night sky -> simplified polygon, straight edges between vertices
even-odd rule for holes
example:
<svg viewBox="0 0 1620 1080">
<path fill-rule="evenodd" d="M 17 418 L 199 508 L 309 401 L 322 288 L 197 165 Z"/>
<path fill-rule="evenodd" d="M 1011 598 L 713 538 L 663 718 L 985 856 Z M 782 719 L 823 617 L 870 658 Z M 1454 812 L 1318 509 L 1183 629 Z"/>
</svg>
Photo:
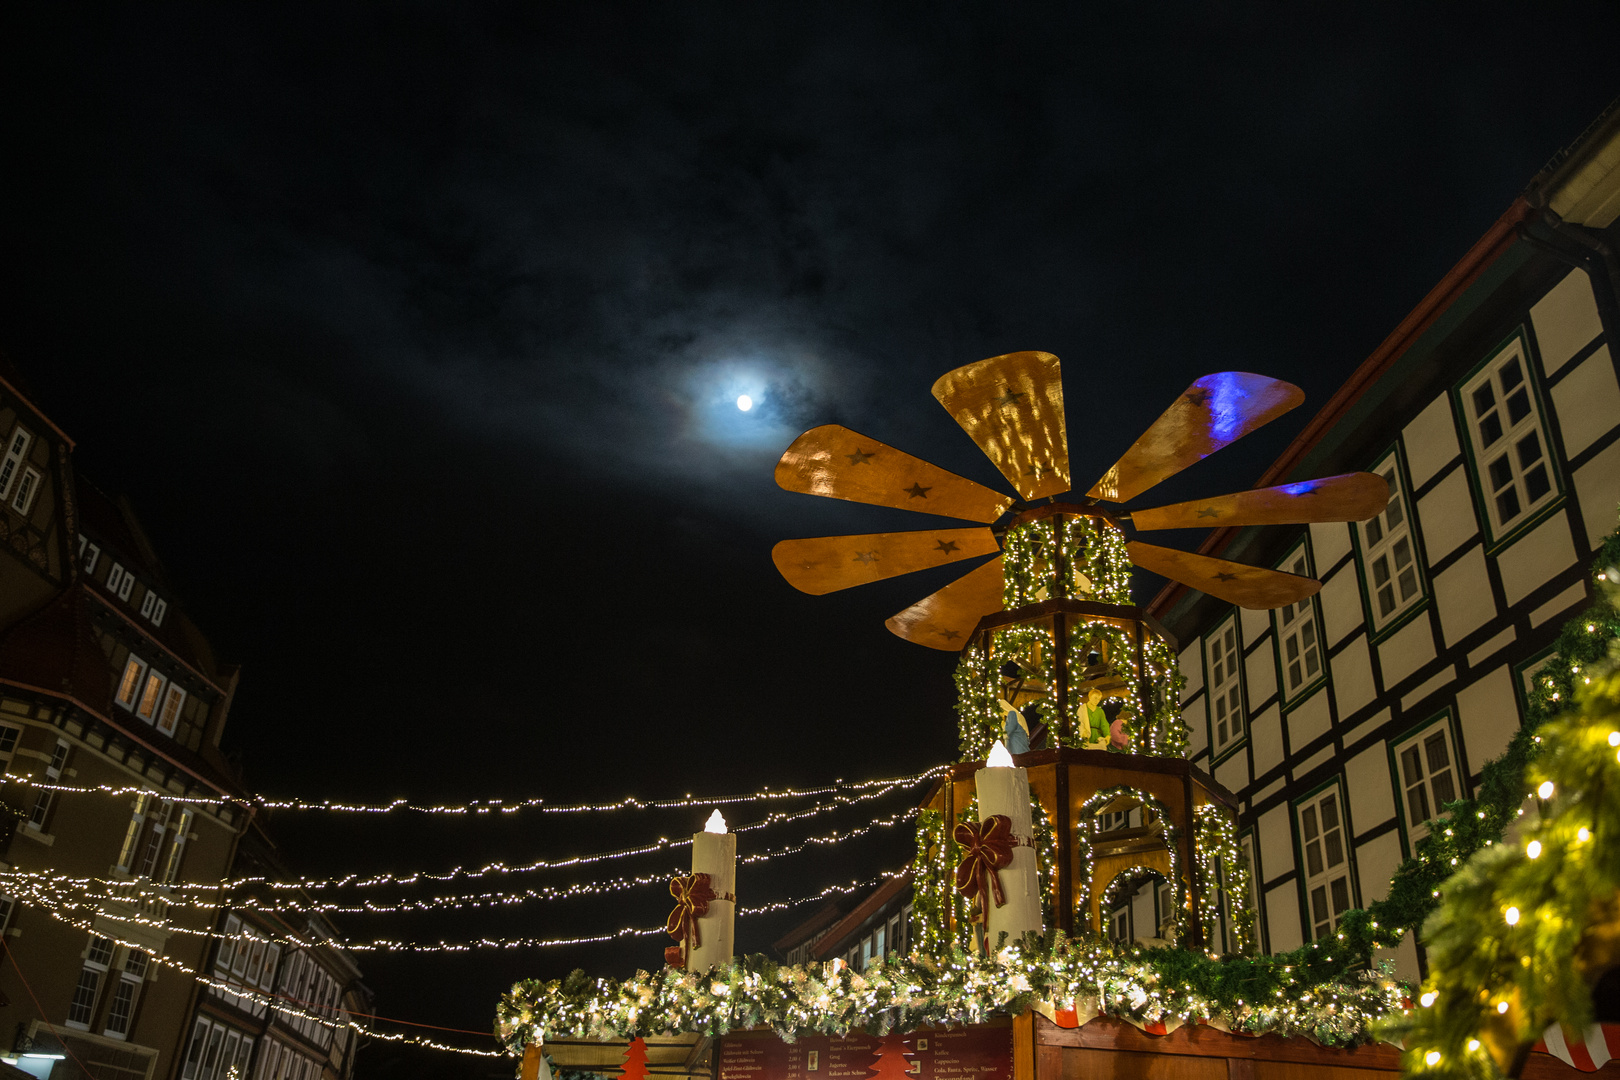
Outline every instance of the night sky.
<svg viewBox="0 0 1620 1080">
<path fill-rule="evenodd" d="M 168 5 L 111 13 L 61 5 L 12 6 L 1 24 L 0 345 L 77 445 L 80 471 L 133 501 L 184 604 L 243 678 L 225 741 L 255 792 L 311 798 L 616 800 L 905 775 L 953 757 L 952 658 L 891 637 L 881 621 L 955 576 L 918 575 L 820 598 L 795 593 L 768 560 L 778 538 L 931 526 L 941 520 L 787 494 L 772 483 L 774 459 L 803 428 L 838 421 L 988 484 L 1000 478 L 927 392 L 944 370 L 1009 350 L 1046 349 L 1064 360 L 1073 477 L 1086 487 L 1195 376 L 1225 368 L 1261 372 L 1302 385 L 1308 405 L 1158 490 L 1158 502 L 1247 487 L 1345 378 L 1509 204 L 1534 173 L 1619 93 L 1620 6 L 1596 3 L 1354 6 L 1306 15 L 1283 5 L 997 5 Z M 589 852 L 698 828 L 707 810 L 450 822 L 281 813 L 271 823 L 297 872 L 408 870 Z M 382 1014 L 487 1031 L 497 995 L 516 977 L 656 966 L 664 939 L 609 946 L 434 958 L 360 956 Z M 607 901 L 425 919 L 338 919 L 354 939 L 575 934 L 662 922 L 668 895 L 651 887 Z M 744 904 L 797 896 L 904 863 L 911 833 L 905 825 L 827 852 L 744 869 Z M 916 790 L 809 824 L 747 835 L 743 852 L 904 809 Z M 759 951 L 808 909 L 739 923 L 739 948 Z M 473 883 L 475 889 L 586 880 L 578 871 Z M 678 854 L 597 868 L 642 873 L 679 864 Z"/>
</svg>

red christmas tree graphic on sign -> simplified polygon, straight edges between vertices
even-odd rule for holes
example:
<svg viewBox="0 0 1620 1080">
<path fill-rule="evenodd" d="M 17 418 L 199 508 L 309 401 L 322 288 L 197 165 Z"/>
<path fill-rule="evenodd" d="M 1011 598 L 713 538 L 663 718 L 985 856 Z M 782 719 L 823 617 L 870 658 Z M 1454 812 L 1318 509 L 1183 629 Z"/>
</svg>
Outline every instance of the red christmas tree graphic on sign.
<svg viewBox="0 0 1620 1080">
<path fill-rule="evenodd" d="M 643 1038 L 638 1037 L 628 1044 L 621 1076 L 627 1080 L 646 1080 L 647 1074 L 647 1047 Z"/>
<path fill-rule="evenodd" d="M 903 1037 L 897 1034 L 885 1037 L 876 1050 L 877 1060 L 872 1067 L 872 1080 L 912 1080 L 908 1072 L 908 1065 Z"/>
</svg>

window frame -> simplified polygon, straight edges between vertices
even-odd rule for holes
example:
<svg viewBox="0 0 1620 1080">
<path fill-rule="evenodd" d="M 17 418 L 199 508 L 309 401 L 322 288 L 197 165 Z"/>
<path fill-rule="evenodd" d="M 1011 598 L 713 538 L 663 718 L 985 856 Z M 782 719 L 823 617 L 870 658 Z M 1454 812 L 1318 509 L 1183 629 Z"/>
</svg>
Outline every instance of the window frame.
<svg viewBox="0 0 1620 1080">
<path fill-rule="evenodd" d="M 42 479 L 41 473 L 31 465 L 24 465 L 15 495 L 10 501 L 11 508 L 25 519 L 30 511 L 34 500 L 37 496 Z"/>
<path fill-rule="evenodd" d="M 1203 636 L 1201 650 L 1205 671 L 1206 717 L 1208 728 L 1210 760 L 1212 767 L 1243 746 L 1248 737 L 1246 674 L 1244 668 L 1244 644 L 1238 612 L 1235 608 L 1209 632 Z M 1241 735 L 1233 734 L 1223 743 L 1217 743 L 1217 692 L 1225 696 L 1228 709 L 1233 688 L 1236 692 L 1237 707 L 1243 728 Z M 1227 668 L 1230 678 L 1217 686 L 1212 677 L 1216 662 L 1211 656 L 1211 642 L 1219 642 L 1229 627 L 1232 632 L 1231 660 Z"/>
<path fill-rule="evenodd" d="M 1336 777 L 1293 800 L 1291 804 L 1301 905 L 1302 930 L 1307 943 L 1330 939 L 1336 933 L 1343 913 L 1358 907 L 1352 826 L 1348 814 L 1348 805 L 1341 778 Z M 1331 794 L 1336 800 L 1337 829 L 1340 835 L 1342 858 L 1340 863 L 1326 864 L 1326 832 L 1318 824 L 1318 836 L 1323 837 L 1323 869 L 1315 874 L 1311 872 L 1304 814 L 1305 810 L 1315 810 L 1319 822 L 1322 801 Z M 1316 935 L 1317 920 L 1311 905 L 1313 887 L 1319 883 L 1325 888 L 1324 899 L 1330 907 L 1329 927 L 1324 937 Z M 1332 884 L 1337 875 L 1334 868 L 1342 865 L 1346 902 L 1342 908 L 1332 912 Z"/>
<path fill-rule="evenodd" d="M 1432 788 L 1432 773 L 1427 756 L 1427 744 L 1437 730 L 1443 735 L 1450 760 L 1449 765 L 1454 793 L 1451 801 L 1468 797 L 1469 786 L 1459 749 L 1460 744 L 1449 710 L 1445 710 L 1388 741 L 1388 751 L 1403 841 L 1408 856 L 1415 851 L 1418 843 L 1431 833 L 1424 823 L 1442 813 L 1442 806 Z M 1410 787 L 1402 757 L 1404 750 L 1420 749 L 1426 774 L 1421 780 L 1423 797 L 1429 805 L 1429 817 L 1420 822 L 1412 820 L 1410 810 Z"/>
<path fill-rule="evenodd" d="M 102 1036 L 121 1041 L 127 1041 L 133 1028 L 142 990 L 151 967 L 150 958 L 141 950 L 125 947 L 118 972 L 117 984 L 109 1001 Z M 113 1029 L 112 1022 L 120 998 L 125 992 L 125 987 L 129 987 L 125 1016 L 125 1025 L 121 1031 Z M 145 958 L 137 971 L 131 971 L 131 963 L 137 956 Z"/>
<path fill-rule="evenodd" d="M 1479 508 L 1488 552 L 1499 550 L 1545 519 L 1563 501 L 1565 479 L 1558 465 L 1548 424 L 1548 412 L 1539 364 L 1533 361 L 1527 334 L 1522 325 L 1490 351 L 1451 390 L 1455 422 L 1459 425 L 1468 465 L 1469 481 Z M 1499 521 L 1496 493 L 1487 490 L 1486 453 L 1474 417 L 1472 394 L 1488 380 L 1495 394 L 1500 388 L 1493 375 L 1509 353 L 1517 352 L 1524 373 L 1531 410 L 1549 477 L 1549 491 L 1533 503 L 1527 499 L 1515 517 L 1508 522 Z M 1513 435 L 1519 424 L 1511 422 L 1498 438 L 1506 439 L 1510 457 L 1523 435 Z M 1516 468 L 1514 475 L 1515 492 L 1519 491 L 1523 478 Z"/>
<path fill-rule="evenodd" d="M 65 1025 L 83 1031 L 88 1031 L 102 1000 L 103 989 L 111 968 L 116 948 L 109 938 L 92 933 L 83 954 L 79 978 L 71 995 Z M 80 1003 L 80 993 L 85 989 L 87 976 L 91 976 L 89 989 L 90 999 L 88 1003 Z M 104 961 L 95 959 L 98 941 L 105 943 L 106 953 Z M 74 1019 L 75 1010 L 83 1010 L 84 1019 Z"/>
<path fill-rule="evenodd" d="M 133 712 L 141 691 L 145 684 L 145 678 L 149 665 L 131 651 L 127 656 L 124 670 L 120 677 L 114 700 L 117 705 L 129 711 Z M 136 670 L 132 683 L 131 678 L 132 668 Z"/>
<path fill-rule="evenodd" d="M 9 504 L 12 494 L 13 484 L 21 469 L 27 467 L 28 457 L 35 437 L 32 432 L 17 420 L 8 436 L 3 448 L 0 452 L 0 500 Z"/>
<path fill-rule="evenodd" d="M 189 693 L 171 679 L 167 685 L 153 725 L 158 731 L 172 737 L 177 728 Z"/>
<path fill-rule="evenodd" d="M 1368 626 L 1369 641 L 1379 641 L 1403 626 L 1427 607 L 1430 595 L 1426 555 L 1415 517 L 1415 507 L 1403 448 L 1398 442 L 1377 458 L 1368 471 L 1385 478 L 1386 471 L 1392 473 L 1396 482 L 1388 503 L 1399 502 L 1404 518 L 1401 527 L 1409 540 L 1416 591 L 1410 599 L 1398 599 L 1394 609 L 1386 615 L 1378 607 L 1377 586 L 1374 580 L 1374 563 L 1383 552 L 1393 548 L 1396 535 L 1385 522 L 1389 504 L 1372 520 L 1352 523 L 1358 578 Z M 1367 528 L 1374 520 L 1379 522 L 1384 534 L 1375 543 L 1367 538 Z M 1391 579 L 1399 585 L 1397 576 Z"/>
<path fill-rule="evenodd" d="M 1297 603 L 1270 610 L 1273 643 L 1272 648 L 1277 667 L 1277 678 L 1280 707 L 1285 709 L 1302 701 L 1326 681 L 1328 660 L 1324 629 L 1316 593 Z M 1307 672 L 1299 686 L 1289 686 L 1285 654 L 1285 639 L 1295 633 L 1303 635 L 1307 629 L 1315 641 L 1301 653 L 1302 664 L 1310 647 L 1315 649 L 1317 668 L 1314 674 Z M 1302 537 L 1274 567 L 1281 572 L 1315 579 L 1314 560 L 1307 535 Z M 1293 611 L 1294 615 L 1284 624 L 1282 611 Z"/>
<path fill-rule="evenodd" d="M 156 719 L 160 711 L 168 684 L 168 677 L 150 665 L 142 682 L 142 688 L 135 705 L 131 711 L 140 719 L 151 725 L 155 725 Z"/>
</svg>

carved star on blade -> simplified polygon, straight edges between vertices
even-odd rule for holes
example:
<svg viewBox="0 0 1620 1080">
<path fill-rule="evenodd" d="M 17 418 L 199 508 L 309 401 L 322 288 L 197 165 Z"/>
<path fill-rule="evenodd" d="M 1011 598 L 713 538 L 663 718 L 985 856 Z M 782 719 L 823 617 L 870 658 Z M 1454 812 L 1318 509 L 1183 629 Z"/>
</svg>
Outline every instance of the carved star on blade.
<svg viewBox="0 0 1620 1080">
<path fill-rule="evenodd" d="M 1009 389 L 1004 394 L 994 400 L 995 404 L 1003 406 L 1016 404 L 1028 394 L 1024 392 L 1014 392 Z"/>
<path fill-rule="evenodd" d="M 1191 405 L 1202 407 L 1206 402 L 1209 396 L 1209 391 L 1201 389 L 1186 394 L 1185 398 Z"/>
<path fill-rule="evenodd" d="M 1198 511 L 1196 516 L 1200 518 L 1206 517 L 1215 518 L 1219 516 L 1219 512 L 1213 508 L 1207 507 Z"/>
<path fill-rule="evenodd" d="M 1029 468 L 1025 471 L 1024 475 L 1038 478 L 1043 475 L 1043 470 L 1041 466 L 1037 464 L 1031 464 Z"/>
<path fill-rule="evenodd" d="M 1220 572 L 1215 575 L 1215 579 L 1219 581 L 1229 581 L 1236 580 L 1236 575 L 1226 572 Z"/>
<path fill-rule="evenodd" d="M 948 641 L 953 641 L 961 637 L 961 633 L 954 630 L 941 630 L 935 632 Z"/>
<path fill-rule="evenodd" d="M 904 489 L 912 498 L 927 498 L 927 492 L 931 490 L 931 486 L 926 487 L 917 482 L 911 488 Z"/>
<path fill-rule="evenodd" d="M 878 559 L 878 554 L 873 550 L 868 552 L 857 552 L 854 556 L 853 561 L 864 564 L 874 564 Z"/>
<path fill-rule="evenodd" d="M 857 448 L 854 453 L 845 455 L 848 459 L 852 466 L 867 463 L 875 456 L 873 453 L 866 453 Z"/>
<path fill-rule="evenodd" d="M 945 555 L 959 550 L 958 542 L 942 540 L 937 542 L 937 550 Z"/>
</svg>

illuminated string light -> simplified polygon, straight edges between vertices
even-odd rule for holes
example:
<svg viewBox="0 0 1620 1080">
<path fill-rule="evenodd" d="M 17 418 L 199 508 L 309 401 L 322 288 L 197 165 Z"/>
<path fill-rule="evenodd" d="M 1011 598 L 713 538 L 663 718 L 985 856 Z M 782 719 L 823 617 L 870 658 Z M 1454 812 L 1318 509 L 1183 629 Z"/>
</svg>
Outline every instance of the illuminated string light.
<svg viewBox="0 0 1620 1080">
<path fill-rule="evenodd" d="M 818 797 L 853 791 L 911 786 L 940 775 L 945 765 L 915 775 L 854 782 L 840 780 L 817 788 L 764 789 L 750 794 L 716 797 L 687 796 L 679 799 L 645 800 L 632 796 L 610 803 L 551 804 L 543 799 L 506 800 L 498 799 L 476 800 L 463 804 L 418 804 L 402 798 L 383 803 L 346 802 L 337 800 L 274 799 L 254 794 L 241 798 L 177 795 L 166 792 L 156 792 L 170 802 L 214 806 L 237 805 L 273 810 L 384 814 L 400 811 L 449 816 L 471 816 L 518 813 L 529 809 L 548 814 L 598 813 L 631 810 L 674 810 L 715 806 L 739 806 L 753 803 Z M 31 774 L 6 773 L 0 774 L 4 781 L 64 794 L 101 794 L 113 796 L 154 793 L 152 788 L 136 785 L 65 785 L 36 778 Z"/>
</svg>

